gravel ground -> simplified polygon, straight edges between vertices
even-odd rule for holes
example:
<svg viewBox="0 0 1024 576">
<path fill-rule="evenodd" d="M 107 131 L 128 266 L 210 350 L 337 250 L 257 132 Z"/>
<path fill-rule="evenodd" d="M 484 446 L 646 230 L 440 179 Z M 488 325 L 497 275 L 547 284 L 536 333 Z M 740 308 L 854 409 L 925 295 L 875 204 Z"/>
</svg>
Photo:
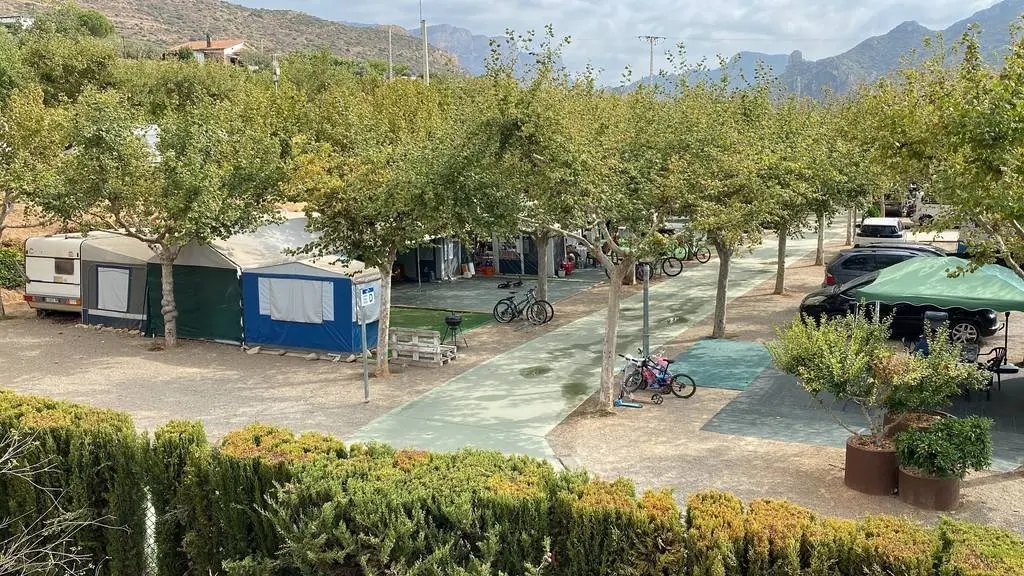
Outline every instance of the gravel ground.
<svg viewBox="0 0 1024 576">
<path fill-rule="evenodd" d="M 871 513 L 899 514 L 932 523 L 940 516 L 905 505 L 896 498 L 865 496 L 843 487 L 844 452 L 839 449 L 704 432 L 701 427 L 740 392 L 702 388 L 689 400 L 668 399 L 661 407 L 647 405 L 642 409 L 621 409 L 612 416 L 594 416 L 586 404 L 552 433 L 549 440 L 559 458 L 568 466 L 581 466 L 605 478 L 630 477 L 642 488 L 671 487 L 682 502 L 688 493 L 714 488 L 730 491 L 746 500 L 765 497 L 785 498 L 825 514 L 854 518 Z M 776 326 L 791 323 L 803 295 L 819 286 L 824 275 L 822 267 L 813 266 L 813 258 L 802 260 L 789 269 L 788 294 L 773 296 L 774 279 L 729 304 L 729 337 L 754 341 L 770 341 L 774 336 Z M 963 507 L 952 516 L 1002 526 L 1024 534 L 1024 469 L 1011 473 L 974 473 L 962 484 Z M 673 357 L 712 332 L 709 318 L 663 348 Z M 1010 342 L 1011 358 L 1017 358 L 1024 349 L 1024 318 L 1011 325 Z M 1001 334 L 988 344 L 1001 346 Z"/>
<path fill-rule="evenodd" d="M 393 408 L 424 393 L 486 359 L 594 311 L 605 303 L 606 288 L 597 286 L 556 304 L 556 319 L 541 328 L 523 322 L 505 326 L 492 323 L 467 333 L 469 347 L 461 347 L 458 360 L 442 368 L 408 367 L 386 380 L 370 379 L 371 403 L 364 404 L 360 363 L 349 364 L 261 354 L 250 355 L 235 346 L 187 340 L 176 350 L 150 351 L 157 340 L 75 326 L 76 320 L 68 317 L 39 319 L 22 303 L 12 307 L 13 318 L 0 323 L 0 387 L 130 412 L 138 428 L 151 431 L 172 419 L 201 419 L 212 438 L 255 421 L 283 425 L 298 431 L 317 430 L 345 438 L 359 428 Z"/>
</svg>

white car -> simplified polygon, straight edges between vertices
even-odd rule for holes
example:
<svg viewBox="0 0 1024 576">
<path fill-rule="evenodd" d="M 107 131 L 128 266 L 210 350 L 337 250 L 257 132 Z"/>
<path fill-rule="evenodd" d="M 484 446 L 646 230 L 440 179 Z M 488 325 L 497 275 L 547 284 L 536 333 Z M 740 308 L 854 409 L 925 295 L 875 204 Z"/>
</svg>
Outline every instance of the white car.
<svg viewBox="0 0 1024 576">
<path fill-rule="evenodd" d="M 878 244 L 907 243 L 907 234 L 903 227 L 899 218 L 866 218 L 861 224 L 854 239 L 854 247 L 867 246 Z"/>
</svg>

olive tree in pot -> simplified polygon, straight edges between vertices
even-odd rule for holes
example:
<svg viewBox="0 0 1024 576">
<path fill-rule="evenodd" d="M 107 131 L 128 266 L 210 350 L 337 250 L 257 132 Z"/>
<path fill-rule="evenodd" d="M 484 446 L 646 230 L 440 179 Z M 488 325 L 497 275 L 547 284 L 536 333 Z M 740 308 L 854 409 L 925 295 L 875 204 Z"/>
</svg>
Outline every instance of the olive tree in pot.
<svg viewBox="0 0 1024 576">
<path fill-rule="evenodd" d="M 909 373 L 900 379 L 900 385 L 892 387 L 885 400 L 886 415 L 884 421 L 887 435 L 891 437 L 907 429 L 927 427 L 934 420 L 951 416 L 941 410 L 951 405 L 954 397 L 966 390 L 982 390 L 989 380 L 989 374 L 973 363 L 961 362 L 962 347 L 949 338 L 948 325 L 944 324 L 928 336 L 928 356 L 913 355 L 903 362 L 903 369 Z"/>
<path fill-rule="evenodd" d="M 862 315 L 851 314 L 846 316 L 817 322 L 808 318 L 797 319 L 790 327 L 778 330 L 777 339 L 768 347 L 776 367 L 782 371 L 799 377 L 803 387 L 851 435 L 846 446 L 845 485 L 866 494 L 891 495 L 896 491 L 898 478 L 895 449 L 891 439 L 885 433 L 883 408 L 891 390 L 907 373 L 908 355 L 894 352 L 888 342 L 890 331 L 888 323 L 871 322 Z M 835 402 L 845 405 L 851 402 L 859 406 L 868 426 L 866 431 L 859 430 L 840 419 L 832 409 Z"/>
<path fill-rule="evenodd" d="M 926 427 L 917 429 L 912 428 L 898 434 L 895 439 L 899 462 L 899 495 L 901 500 L 914 506 L 932 510 L 949 511 L 958 508 L 960 503 L 960 483 L 968 472 L 987 468 L 992 461 L 991 420 L 973 416 L 964 419 L 948 418 L 936 420 Z"/>
</svg>

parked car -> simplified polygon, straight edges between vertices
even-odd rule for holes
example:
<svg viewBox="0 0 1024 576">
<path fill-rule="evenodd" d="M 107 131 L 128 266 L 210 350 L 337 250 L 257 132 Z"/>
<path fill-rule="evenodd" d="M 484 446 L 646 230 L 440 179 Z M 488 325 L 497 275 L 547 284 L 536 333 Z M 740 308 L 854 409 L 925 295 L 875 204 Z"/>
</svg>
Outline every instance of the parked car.
<svg viewBox="0 0 1024 576">
<path fill-rule="evenodd" d="M 823 286 L 832 286 L 845 284 L 863 275 L 881 270 L 909 259 L 917 257 L 935 257 L 940 256 L 932 251 L 873 246 L 842 251 L 827 265 Z"/>
<path fill-rule="evenodd" d="M 953 255 L 946 250 L 936 245 L 919 243 L 888 243 L 882 243 L 872 244 L 868 246 L 856 247 L 845 250 L 850 251 L 867 250 L 888 248 L 921 253 L 942 257 Z"/>
<path fill-rule="evenodd" d="M 877 244 L 907 243 L 907 237 L 899 218 L 866 218 L 858 228 L 854 241 L 854 246 L 865 246 Z"/>
<path fill-rule="evenodd" d="M 997 313 L 992 310 L 968 310 L 960 308 L 943 309 L 935 306 L 901 304 L 893 305 L 881 304 L 880 309 L 882 317 L 892 317 L 892 331 L 894 336 L 907 336 L 916 338 L 924 332 L 925 313 L 931 311 L 939 311 L 948 313 L 951 339 L 959 343 L 973 343 L 984 337 L 992 336 L 1002 328 Z M 878 276 L 878 272 L 873 272 L 841 285 L 822 288 L 806 296 L 800 304 L 800 313 L 814 319 L 837 317 L 856 311 L 859 305 L 858 290 L 874 282 Z M 867 313 L 870 317 L 874 315 L 874 305 L 868 305 Z"/>
</svg>

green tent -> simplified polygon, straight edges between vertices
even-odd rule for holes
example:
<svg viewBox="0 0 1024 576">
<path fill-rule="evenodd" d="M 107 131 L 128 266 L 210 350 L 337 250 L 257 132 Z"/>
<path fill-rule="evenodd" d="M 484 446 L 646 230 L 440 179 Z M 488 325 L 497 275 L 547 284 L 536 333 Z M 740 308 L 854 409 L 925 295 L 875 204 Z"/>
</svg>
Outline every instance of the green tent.
<svg viewBox="0 0 1024 576">
<path fill-rule="evenodd" d="M 1024 311 L 1024 281 L 1009 269 L 993 264 L 986 265 L 969 273 L 969 261 L 954 257 L 939 258 L 921 257 L 910 259 L 880 271 L 876 280 L 857 291 L 857 299 L 888 304 L 932 305 L 942 308 L 961 308 L 969 310 L 991 309 L 1000 312 Z M 965 269 L 964 273 L 951 278 L 949 273 L 959 268 Z"/>
</svg>

